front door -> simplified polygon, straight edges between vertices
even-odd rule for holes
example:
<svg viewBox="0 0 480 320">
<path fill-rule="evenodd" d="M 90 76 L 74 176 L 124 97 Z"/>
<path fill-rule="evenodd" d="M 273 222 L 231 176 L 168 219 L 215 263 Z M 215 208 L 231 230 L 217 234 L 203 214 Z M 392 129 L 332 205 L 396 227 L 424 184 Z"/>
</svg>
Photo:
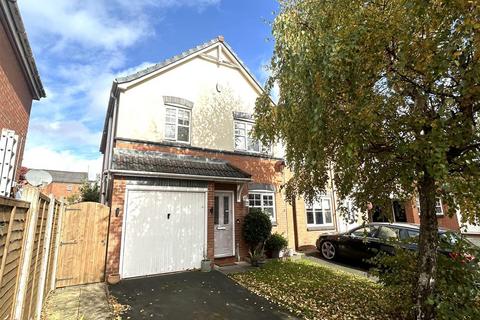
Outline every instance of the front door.
<svg viewBox="0 0 480 320">
<path fill-rule="evenodd" d="M 233 219 L 232 198 L 233 193 L 225 192 L 216 192 L 214 198 L 214 251 L 215 257 L 226 257 L 234 255 Z"/>
</svg>

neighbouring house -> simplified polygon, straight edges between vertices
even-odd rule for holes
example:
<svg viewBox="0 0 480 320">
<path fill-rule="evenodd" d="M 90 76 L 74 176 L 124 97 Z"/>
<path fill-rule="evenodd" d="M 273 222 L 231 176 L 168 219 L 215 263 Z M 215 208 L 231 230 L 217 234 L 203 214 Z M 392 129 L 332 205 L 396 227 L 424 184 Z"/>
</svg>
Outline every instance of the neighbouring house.
<svg viewBox="0 0 480 320">
<path fill-rule="evenodd" d="M 16 1 L 0 0 L 0 103 L 0 129 L 1 133 L 0 142 L 0 172 L 1 176 L 0 191 L 0 196 L 10 196 L 12 187 L 19 175 L 16 169 L 21 167 L 32 102 L 46 96 L 42 84 L 17 4 Z"/>
<path fill-rule="evenodd" d="M 46 195 L 53 194 L 56 199 L 67 198 L 73 195 L 78 195 L 80 190 L 81 185 L 88 180 L 88 172 L 76 172 L 66 171 L 52 170 L 48 170 L 42 169 L 49 173 L 52 177 L 52 182 L 40 190 Z"/>
</svg>

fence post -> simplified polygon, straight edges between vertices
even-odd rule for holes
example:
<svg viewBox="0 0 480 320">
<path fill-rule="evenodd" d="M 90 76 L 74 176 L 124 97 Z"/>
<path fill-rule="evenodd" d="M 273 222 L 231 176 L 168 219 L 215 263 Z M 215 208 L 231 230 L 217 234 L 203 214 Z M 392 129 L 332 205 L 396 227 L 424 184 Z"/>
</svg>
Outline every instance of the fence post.
<svg viewBox="0 0 480 320">
<path fill-rule="evenodd" d="M 49 197 L 50 200 L 48 209 L 46 225 L 45 235 L 42 252 L 42 258 L 41 262 L 39 280 L 37 292 L 37 297 L 35 313 L 35 319 L 40 320 L 42 309 L 44 294 L 46 287 L 45 285 L 48 265 L 48 260 L 52 235 L 53 220 L 55 205 L 55 199 L 52 193 Z"/>
<path fill-rule="evenodd" d="M 22 200 L 25 201 L 30 202 L 30 207 L 27 218 L 27 225 L 25 229 L 26 233 L 24 239 L 21 262 L 20 264 L 19 277 L 16 298 L 13 316 L 13 320 L 21 320 L 28 282 L 33 246 L 35 238 L 35 234 L 39 209 L 39 204 L 40 192 L 37 188 L 25 188 L 22 194 Z"/>
<path fill-rule="evenodd" d="M 55 236 L 55 243 L 53 259 L 53 268 L 51 276 L 50 290 L 54 290 L 56 287 L 56 276 L 57 270 L 58 256 L 61 238 L 62 226 L 62 220 L 64 213 L 65 208 L 65 204 L 61 198 L 60 208 L 59 208 L 57 224 L 57 234 L 53 236 Z"/>
</svg>

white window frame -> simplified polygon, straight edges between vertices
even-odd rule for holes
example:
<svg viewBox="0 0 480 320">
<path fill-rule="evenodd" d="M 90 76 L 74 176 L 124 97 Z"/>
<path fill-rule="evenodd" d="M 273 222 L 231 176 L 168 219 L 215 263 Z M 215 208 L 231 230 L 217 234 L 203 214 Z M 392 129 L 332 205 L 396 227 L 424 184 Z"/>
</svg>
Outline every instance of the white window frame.
<svg viewBox="0 0 480 320">
<path fill-rule="evenodd" d="M 442 216 L 444 215 L 443 204 L 442 200 L 440 197 L 436 197 L 435 207 L 436 215 L 438 216 Z M 419 197 L 416 197 L 416 206 L 418 211 L 418 215 L 422 214 L 421 213 L 420 208 L 421 208 L 420 204 L 420 200 Z M 440 212 L 437 212 L 437 208 L 440 208 Z"/>
<path fill-rule="evenodd" d="M 165 140 L 179 142 L 177 143 L 182 143 L 189 144 L 191 139 L 191 110 L 171 105 L 166 105 L 165 108 L 165 126 L 164 128 L 165 132 L 164 134 Z M 181 127 L 187 127 L 188 129 L 188 141 L 186 141 L 178 140 L 178 128 Z M 187 112 L 188 116 L 188 120 L 189 124 L 188 126 L 179 124 L 179 111 Z M 167 125 L 174 125 L 175 127 L 175 137 L 173 138 L 167 137 L 166 130 L 167 132 Z M 169 109 L 174 110 L 175 110 L 175 123 L 167 122 L 167 113 Z"/>
<path fill-rule="evenodd" d="M 334 224 L 333 210 L 332 205 L 332 201 L 330 197 L 326 196 L 322 196 L 319 201 L 314 202 L 312 205 L 309 205 L 305 206 L 305 216 L 307 224 L 307 228 L 308 227 L 333 226 Z M 326 200 L 329 202 L 330 218 L 331 222 L 330 223 L 326 223 L 325 209 L 323 206 L 324 200 Z M 325 223 L 318 223 L 316 220 L 316 214 L 315 210 L 316 210 L 318 209 L 322 210 L 323 222 Z M 308 211 L 312 209 L 314 223 L 308 223 Z"/>
<path fill-rule="evenodd" d="M 249 121 L 238 120 L 234 120 L 234 150 L 239 151 L 244 151 L 253 153 L 264 154 L 271 154 L 272 150 L 271 146 L 266 147 L 259 141 L 251 137 L 251 133 L 254 123 Z M 259 150 L 249 149 L 249 140 L 257 142 L 259 146 Z M 237 125 L 243 125 L 244 127 L 243 129 L 246 135 L 241 135 L 237 134 Z M 237 137 L 244 137 L 244 143 L 243 147 L 237 147 Z"/>
<path fill-rule="evenodd" d="M 274 222 L 276 221 L 276 208 L 275 193 L 274 191 L 256 190 L 249 190 L 249 208 L 258 208 L 264 211 L 264 208 L 271 208 L 273 209 L 273 213 L 271 217 L 271 221 Z M 252 195 L 255 194 L 260 195 L 261 205 L 259 206 L 251 206 L 250 203 L 250 195 Z M 273 202 L 272 206 L 265 206 L 264 203 L 264 195 L 271 195 L 272 197 Z"/>
</svg>

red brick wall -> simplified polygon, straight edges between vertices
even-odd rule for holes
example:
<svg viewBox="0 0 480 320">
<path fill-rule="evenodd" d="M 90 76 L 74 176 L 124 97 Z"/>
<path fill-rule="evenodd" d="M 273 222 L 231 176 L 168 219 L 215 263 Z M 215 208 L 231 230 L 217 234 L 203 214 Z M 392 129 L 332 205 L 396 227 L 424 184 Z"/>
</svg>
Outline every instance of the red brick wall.
<svg viewBox="0 0 480 320">
<path fill-rule="evenodd" d="M 443 209 L 444 214 L 440 216 L 439 214 L 437 217 L 439 227 L 452 230 L 459 231 L 459 226 L 458 219 L 455 213 L 452 217 L 448 216 L 448 206 L 444 204 Z M 405 205 L 406 213 L 408 222 L 418 224 L 420 223 L 420 218 L 418 210 L 416 206 L 415 201 L 407 201 Z"/>
<path fill-rule="evenodd" d="M 0 129 L 5 128 L 13 130 L 19 135 L 20 143 L 17 155 L 18 162 L 20 167 L 23 155 L 32 101 L 32 96 L 25 78 L 22 71 L 21 66 L 17 59 L 9 41 L 3 25 L 0 23 Z"/>
<path fill-rule="evenodd" d="M 275 197 L 276 203 L 277 225 L 273 230 L 282 233 L 286 236 L 288 232 L 287 223 L 287 204 L 279 191 L 283 180 L 281 172 L 276 172 L 275 167 L 277 160 L 255 157 L 194 150 L 137 143 L 123 142 L 117 142 L 116 148 L 157 151 L 180 154 L 184 154 L 226 160 L 234 166 L 251 174 L 254 181 L 258 183 L 266 183 L 275 185 L 277 190 Z M 124 202 L 126 182 L 124 178 L 114 178 L 111 205 L 111 211 L 109 235 L 109 240 L 107 252 L 107 267 L 106 271 L 107 275 L 112 274 L 117 274 L 119 271 L 119 261 L 121 245 L 121 236 Z M 209 182 L 207 200 L 208 207 L 207 224 L 207 255 L 213 262 L 214 256 L 214 226 L 213 217 L 209 209 L 214 207 L 214 194 L 215 190 L 229 190 L 236 191 L 236 185 L 227 183 L 217 183 Z M 244 242 L 242 234 L 242 227 L 245 215 L 249 212 L 241 200 L 239 203 L 236 198 L 236 192 L 234 192 L 235 226 L 235 244 L 239 243 L 239 252 L 242 259 L 248 256 L 248 250 L 247 246 Z M 234 261 L 236 257 L 216 259 L 217 262 Z M 241 199 L 248 194 L 248 188 L 244 187 Z M 119 208 L 119 216 L 115 217 L 115 209 Z M 293 230 L 292 232 L 292 247 L 293 245 Z"/>
<path fill-rule="evenodd" d="M 66 198 L 74 194 L 78 194 L 81 186 L 81 184 L 77 183 L 70 183 L 52 182 L 52 183 L 48 185 L 45 188 L 41 189 L 42 193 L 47 194 L 47 195 L 52 194 L 58 199 L 62 198 Z M 69 191 L 67 186 L 71 186 L 71 190 Z"/>
<path fill-rule="evenodd" d="M 125 178 L 115 178 L 113 182 L 113 189 L 111 203 L 110 217 L 109 232 L 107 250 L 106 275 L 118 274 L 119 272 L 120 255 L 122 228 L 126 183 Z M 115 211 L 119 208 L 119 213 L 117 218 Z"/>
</svg>

